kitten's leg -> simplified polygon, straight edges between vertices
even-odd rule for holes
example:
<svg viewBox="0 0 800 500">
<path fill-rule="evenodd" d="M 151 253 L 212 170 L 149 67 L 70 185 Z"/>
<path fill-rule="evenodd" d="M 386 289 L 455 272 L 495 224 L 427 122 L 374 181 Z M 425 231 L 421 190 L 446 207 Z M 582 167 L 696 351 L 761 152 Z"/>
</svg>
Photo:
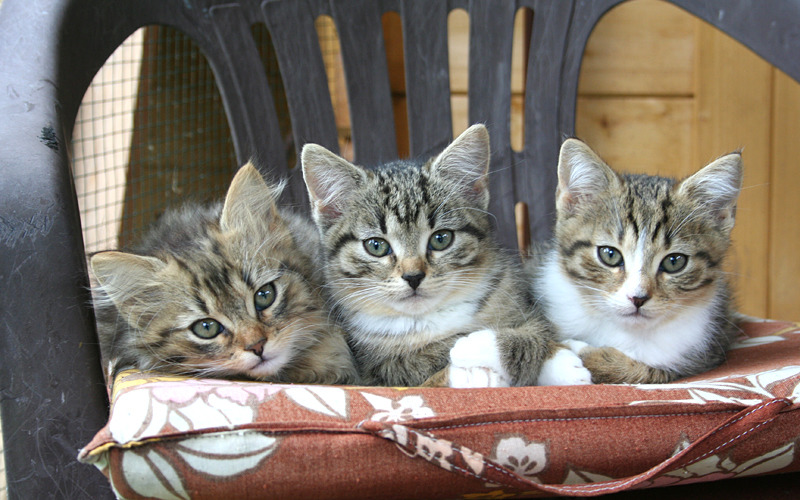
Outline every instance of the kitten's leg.
<svg viewBox="0 0 800 500">
<path fill-rule="evenodd" d="M 456 388 L 507 387 L 511 386 L 511 379 L 503 366 L 496 333 L 491 330 L 479 330 L 457 340 L 450 352 L 450 365 L 448 369 L 448 386 Z"/>
<path fill-rule="evenodd" d="M 450 366 L 448 365 L 447 367 L 439 371 L 430 377 L 424 382 L 422 383 L 420 387 L 450 387 L 449 382 L 449 374 Z"/>
<path fill-rule="evenodd" d="M 552 340 L 551 327 L 546 321 L 533 317 L 520 327 L 502 329 L 498 333 L 504 364 L 516 386 L 539 385 L 586 385 L 591 383 L 591 375 L 583 366 L 580 359 L 562 345 Z"/>
<path fill-rule="evenodd" d="M 537 380 L 537 385 L 543 386 L 566 385 L 588 385 L 593 382 L 591 372 L 587 369 L 579 356 L 567 348 L 560 347 L 556 347 L 552 356 L 544 362 L 541 371 Z"/>
<path fill-rule="evenodd" d="M 640 384 L 667 383 L 677 378 L 673 372 L 655 368 L 634 359 L 612 347 L 592 347 L 581 341 L 565 341 L 574 352 L 579 355 L 584 365 L 591 373 L 591 378 L 593 383 L 620 384 Z"/>
</svg>

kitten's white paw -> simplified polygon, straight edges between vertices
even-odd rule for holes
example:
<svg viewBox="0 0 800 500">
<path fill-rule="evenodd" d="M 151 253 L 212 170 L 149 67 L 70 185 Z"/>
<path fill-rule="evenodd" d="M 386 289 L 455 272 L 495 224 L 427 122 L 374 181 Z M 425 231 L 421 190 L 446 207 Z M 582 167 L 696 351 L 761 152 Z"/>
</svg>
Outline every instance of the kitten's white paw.
<svg viewBox="0 0 800 500">
<path fill-rule="evenodd" d="M 503 367 L 495 333 L 491 330 L 479 330 L 459 339 L 450 350 L 449 386 L 456 388 L 510 387 L 510 378 Z"/>
<path fill-rule="evenodd" d="M 572 351 L 567 349 L 559 349 L 553 356 L 544 363 L 537 381 L 537 385 L 547 386 L 562 385 L 587 385 L 591 384 L 591 373 L 584 367 L 580 357 Z"/>
<path fill-rule="evenodd" d="M 560 342 L 576 354 L 580 356 L 580 352 L 585 348 L 590 346 L 589 344 L 583 341 L 578 340 L 574 339 L 567 339 Z"/>
</svg>

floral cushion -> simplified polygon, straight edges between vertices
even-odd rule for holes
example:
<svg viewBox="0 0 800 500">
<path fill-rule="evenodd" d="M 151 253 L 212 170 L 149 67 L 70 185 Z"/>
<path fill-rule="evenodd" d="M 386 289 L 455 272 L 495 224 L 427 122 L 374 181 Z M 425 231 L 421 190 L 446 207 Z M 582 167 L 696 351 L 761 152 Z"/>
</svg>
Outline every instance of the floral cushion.
<svg viewBox="0 0 800 500">
<path fill-rule="evenodd" d="M 666 385 L 613 385 L 492 389 L 433 389 L 289 385 L 176 377 L 128 371 L 119 374 L 113 384 L 110 421 L 82 451 L 79 460 L 96 465 L 108 478 L 120 498 L 349 498 L 472 498 L 521 495 L 594 494 L 640 488 L 800 470 L 800 332 L 798 324 L 747 319 L 726 364 L 710 372 Z"/>
</svg>

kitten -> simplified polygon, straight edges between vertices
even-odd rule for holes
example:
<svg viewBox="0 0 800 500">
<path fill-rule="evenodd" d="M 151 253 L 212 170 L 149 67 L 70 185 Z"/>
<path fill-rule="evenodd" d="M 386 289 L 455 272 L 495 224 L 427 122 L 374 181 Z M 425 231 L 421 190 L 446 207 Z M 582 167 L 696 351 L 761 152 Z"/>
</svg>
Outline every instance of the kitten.
<svg viewBox="0 0 800 500">
<path fill-rule="evenodd" d="M 562 146 L 558 165 L 557 214 L 554 243 L 529 267 L 535 275 L 534 293 L 540 298 L 561 339 L 574 339 L 572 346 L 592 373 L 594 383 L 663 383 L 712 369 L 724 361 L 727 347 L 736 331 L 731 294 L 723 263 L 728 248 L 742 176 L 741 156 L 737 153 L 721 157 L 683 181 L 648 175 L 617 174 L 585 144 L 570 138 Z"/>
<path fill-rule="evenodd" d="M 547 376 L 552 383 L 589 382 L 589 374 L 570 351 L 556 347 L 548 324 L 534 308 L 519 260 L 501 252 L 493 241 L 488 205 L 489 134 L 484 126 L 475 124 L 440 154 L 426 162 L 400 160 L 369 169 L 356 166 L 318 145 L 307 144 L 302 151 L 302 165 L 315 220 L 321 232 L 326 261 L 325 274 L 333 311 L 346 331 L 363 381 L 368 384 L 399 386 L 439 385 L 463 386 L 486 385 L 535 385 L 545 359 L 560 360 Z M 452 355 L 455 365 L 447 368 Z"/>
<path fill-rule="evenodd" d="M 315 270 L 320 238 L 310 221 L 274 206 L 283 186 L 268 186 L 254 166 L 248 162 L 235 176 L 223 204 L 193 205 L 165 213 L 148 235 L 128 252 L 107 251 L 94 254 L 89 258 L 99 338 L 104 361 L 145 370 L 219 377 L 242 377 L 265 381 L 311 383 L 348 383 L 356 381 L 355 367 L 342 333 L 329 324 Z"/>
</svg>

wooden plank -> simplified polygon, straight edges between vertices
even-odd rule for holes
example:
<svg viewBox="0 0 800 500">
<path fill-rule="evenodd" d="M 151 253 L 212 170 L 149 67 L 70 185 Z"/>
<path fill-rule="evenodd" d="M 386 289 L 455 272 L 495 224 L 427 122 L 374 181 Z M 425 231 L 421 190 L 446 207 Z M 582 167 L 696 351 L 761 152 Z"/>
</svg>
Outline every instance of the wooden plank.
<svg viewBox="0 0 800 500">
<path fill-rule="evenodd" d="M 582 94 L 622 95 L 690 95 L 693 91 L 695 32 L 696 20 L 681 9 L 660 0 L 639 0 L 634 2 L 626 2 L 613 9 L 600 20 L 588 41 L 582 64 L 579 87 Z"/>
<path fill-rule="evenodd" d="M 451 92 L 456 93 L 467 93 L 468 89 L 469 61 L 469 16 L 465 10 L 461 9 L 455 9 L 449 13 L 447 25 L 448 41 L 448 54 L 450 86 Z"/>
<path fill-rule="evenodd" d="M 308 142 L 317 143 L 335 152 L 339 151 L 338 140 L 333 108 L 328 87 L 328 81 L 320 49 L 319 41 L 313 18 L 305 2 L 267 2 L 262 5 L 265 21 L 270 33 L 276 52 L 285 88 L 288 105 L 291 114 L 293 135 L 298 155 L 303 145 Z"/>
<path fill-rule="evenodd" d="M 411 0 L 403 3 L 401 7 L 403 18 L 403 38 L 406 69 L 407 115 L 409 135 L 409 154 L 413 157 L 429 152 L 443 149 L 451 141 L 450 102 L 450 93 L 448 73 L 448 46 L 446 28 L 448 15 L 445 3 L 432 3 L 426 0 Z M 436 114 L 430 111 L 437 110 Z"/>
<path fill-rule="evenodd" d="M 745 166 L 744 187 L 739 200 L 736 223 L 732 237 L 734 241 L 727 268 L 733 274 L 740 310 L 750 315 L 767 316 L 769 236 L 767 216 L 769 208 L 771 79 L 772 71 L 771 66 L 742 45 L 710 25 L 699 21 L 696 94 L 696 107 L 697 133 L 694 166 L 698 168 L 719 156 L 742 147 Z"/>
<path fill-rule="evenodd" d="M 589 97 L 579 97 L 577 105 L 576 130 L 577 136 L 588 143 L 604 160 L 617 170 L 672 176 L 683 176 L 694 171 L 693 158 L 693 118 L 694 106 L 692 98 L 616 97 L 605 98 Z"/>
<path fill-rule="evenodd" d="M 451 92 L 457 93 L 466 93 L 468 88 L 468 81 L 469 27 L 470 23 L 468 13 L 462 9 L 453 9 L 448 16 L 447 27 Z M 524 86 L 526 62 L 526 26 L 525 9 L 519 9 L 515 15 L 513 29 L 513 48 L 511 88 L 513 93 L 524 93 Z"/>
<path fill-rule="evenodd" d="M 331 4 L 334 19 L 338 32 L 347 84 L 350 107 L 351 135 L 354 147 L 355 161 L 362 164 L 373 165 L 396 159 L 398 155 L 397 150 L 384 38 L 379 5 L 371 0 L 355 0 L 346 5 L 335 2 Z"/>
<path fill-rule="evenodd" d="M 522 95 L 511 95 L 511 145 L 514 150 L 519 152 L 522 148 L 524 139 L 523 137 L 524 131 L 523 117 L 524 98 Z M 453 137 L 457 136 L 469 126 L 468 113 L 468 97 L 463 94 L 453 94 L 450 99 L 452 111 L 452 131 Z"/>
<path fill-rule="evenodd" d="M 513 204 L 517 201 L 510 144 L 511 80 L 511 61 L 513 26 L 515 15 L 515 2 L 496 0 L 490 3 L 475 1 L 470 3 L 469 94 L 469 123 L 485 123 L 491 136 L 491 197 L 489 210 L 497 219 L 497 237 L 501 244 L 508 248 L 516 248 L 516 227 Z"/>
<path fill-rule="evenodd" d="M 769 195 L 771 202 L 770 206 L 769 265 L 769 290 L 768 313 L 769 317 L 796 321 L 800 320 L 800 288 L 797 283 L 800 276 L 800 232 L 797 220 L 800 209 L 800 169 L 797 162 L 800 157 L 800 143 L 797 139 L 800 135 L 800 85 L 785 74 L 775 70 L 774 75 L 773 122 L 772 164 Z"/>
</svg>

